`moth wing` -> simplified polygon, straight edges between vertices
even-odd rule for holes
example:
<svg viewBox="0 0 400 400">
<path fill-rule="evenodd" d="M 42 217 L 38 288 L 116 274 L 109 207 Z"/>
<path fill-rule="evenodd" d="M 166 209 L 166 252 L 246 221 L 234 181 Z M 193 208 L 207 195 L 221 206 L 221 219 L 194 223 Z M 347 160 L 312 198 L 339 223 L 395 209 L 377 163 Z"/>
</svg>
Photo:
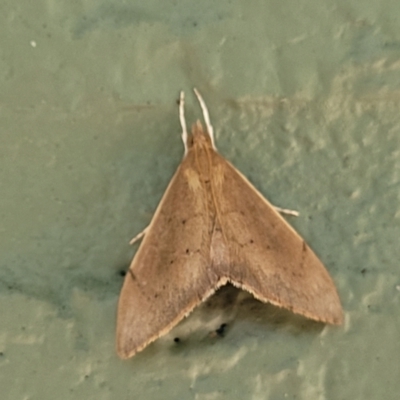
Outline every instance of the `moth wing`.
<svg viewBox="0 0 400 400">
<path fill-rule="evenodd" d="M 221 224 L 230 257 L 229 265 L 220 264 L 216 272 L 225 276 L 233 284 L 250 292 L 259 300 L 289 309 L 312 319 L 333 324 L 340 324 L 343 319 L 341 303 L 333 281 L 324 266 L 307 244 L 245 177 L 223 158 L 216 153 L 213 159 L 214 176 L 221 177 L 215 180 L 215 187 Z"/>
<path fill-rule="evenodd" d="M 212 294 L 217 283 L 217 278 L 208 267 L 210 263 L 209 247 L 210 243 L 211 221 L 207 211 L 207 200 L 198 173 L 196 172 L 194 156 L 188 155 L 182 162 L 171 181 L 157 209 L 140 246 L 127 273 L 119 299 L 117 319 L 117 353 L 122 358 L 128 358 L 171 329 L 205 298 Z"/>
</svg>

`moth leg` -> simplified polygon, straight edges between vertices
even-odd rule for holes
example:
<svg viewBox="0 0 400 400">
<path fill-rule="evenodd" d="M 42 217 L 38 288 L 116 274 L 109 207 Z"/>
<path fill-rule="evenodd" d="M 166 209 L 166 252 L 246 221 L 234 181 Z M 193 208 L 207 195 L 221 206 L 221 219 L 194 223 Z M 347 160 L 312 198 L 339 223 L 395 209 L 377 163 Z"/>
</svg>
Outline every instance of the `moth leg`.
<svg viewBox="0 0 400 400">
<path fill-rule="evenodd" d="M 149 227 L 147 226 L 143 231 L 138 234 L 132 239 L 131 240 L 129 243 L 131 245 L 132 245 L 136 242 L 143 238 L 143 237 L 147 232 Z"/>
<path fill-rule="evenodd" d="M 206 124 L 207 131 L 210 137 L 212 145 L 214 150 L 216 150 L 215 142 L 214 137 L 214 132 L 212 124 L 211 124 L 209 115 L 207 107 L 202 97 L 199 92 L 196 88 L 192 89 L 194 90 L 196 97 L 197 97 L 201 107 L 203 114 L 204 120 Z"/>
<path fill-rule="evenodd" d="M 283 214 L 290 215 L 298 217 L 300 215 L 298 211 L 294 210 L 286 209 L 275 206 L 274 205 L 275 210 L 280 213 Z"/>
<path fill-rule="evenodd" d="M 179 115 L 180 123 L 182 128 L 182 132 L 181 136 L 183 141 L 184 147 L 184 151 L 185 149 L 184 155 L 186 155 L 188 151 L 187 139 L 188 137 L 187 129 L 184 112 L 184 92 L 182 91 L 180 92 L 179 107 Z"/>
</svg>

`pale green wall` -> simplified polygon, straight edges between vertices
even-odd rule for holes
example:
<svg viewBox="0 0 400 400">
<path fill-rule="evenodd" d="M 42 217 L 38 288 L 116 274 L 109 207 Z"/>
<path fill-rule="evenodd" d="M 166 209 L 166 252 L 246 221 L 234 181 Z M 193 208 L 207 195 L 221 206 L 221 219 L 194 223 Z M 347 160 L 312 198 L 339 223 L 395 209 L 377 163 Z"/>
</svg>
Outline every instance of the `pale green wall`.
<svg viewBox="0 0 400 400">
<path fill-rule="evenodd" d="M 0 392 L 1 400 L 38 399 L 190 399 L 203 400 L 238 399 L 355 400 L 400 398 L 400 269 L 399 265 L 400 97 L 400 8 L 397 1 L 319 1 L 211 0 L 117 1 L 1 1 L 0 25 Z M 176 101 L 180 89 L 186 89 L 189 121 L 201 115 L 190 89 L 196 84 L 206 99 L 216 131 L 218 149 L 275 204 L 299 210 L 301 217 L 288 219 L 323 260 L 336 282 L 345 310 L 345 324 L 340 329 L 322 326 L 251 300 L 246 294 L 227 288 L 172 332 L 128 362 L 117 359 L 114 349 L 115 309 L 122 281 L 119 271 L 127 268 L 134 251 L 127 242 L 146 225 L 183 153 Z M 230 324 L 224 338 L 211 338 L 209 334 L 223 322 Z M 178 346 L 172 340 L 177 335 L 183 340 Z"/>
</svg>

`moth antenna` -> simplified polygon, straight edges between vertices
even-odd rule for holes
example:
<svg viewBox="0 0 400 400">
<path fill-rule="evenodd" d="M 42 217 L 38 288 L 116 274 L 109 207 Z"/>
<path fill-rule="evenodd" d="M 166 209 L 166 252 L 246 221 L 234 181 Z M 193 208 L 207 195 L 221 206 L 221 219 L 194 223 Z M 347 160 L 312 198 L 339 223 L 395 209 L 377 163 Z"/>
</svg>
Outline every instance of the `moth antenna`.
<svg viewBox="0 0 400 400">
<path fill-rule="evenodd" d="M 184 147 L 184 156 L 186 156 L 188 151 L 188 146 L 187 142 L 188 138 L 187 128 L 185 119 L 184 110 L 184 92 L 182 91 L 180 92 L 179 107 L 179 115 L 180 123 L 182 128 L 182 132 L 181 136 L 183 141 Z"/>
<path fill-rule="evenodd" d="M 203 117 L 206 125 L 207 131 L 210 137 L 213 148 L 216 150 L 215 142 L 214 137 L 214 132 L 212 124 L 211 124 L 209 115 L 207 107 L 202 97 L 199 92 L 196 88 L 193 88 L 194 92 L 200 104 L 203 113 Z"/>
</svg>

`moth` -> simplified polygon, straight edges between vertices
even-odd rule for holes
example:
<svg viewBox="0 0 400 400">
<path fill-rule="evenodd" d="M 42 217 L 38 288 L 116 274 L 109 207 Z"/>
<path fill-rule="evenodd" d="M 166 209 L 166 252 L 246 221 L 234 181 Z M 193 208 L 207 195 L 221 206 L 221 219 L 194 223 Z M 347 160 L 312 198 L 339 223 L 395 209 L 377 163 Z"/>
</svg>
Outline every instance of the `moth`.
<svg viewBox="0 0 400 400">
<path fill-rule="evenodd" d="M 124 359 L 130 358 L 159 337 L 167 333 L 197 306 L 228 282 L 253 294 L 255 298 L 290 310 L 311 319 L 330 324 L 342 324 L 343 314 L 337 290 L 325 267 L 306 243 L 285 220 L 280 214 L 240 172 L 217 152 L 207 107 L 198 91 L 194 90 L 202 109 L 206 130 L 198 120 L 192 127 L 190 136 L 187 131 L 184 113 L 184 92 L 180 94 L 179 111 L 184 149 L 184 157 L 168 186 L 158 206 L 149 226 L 132 240 L 143 239 L 126 275 L 119 300 L 117 316 L 116 345 L 118 355 Z"/>
</svg>

